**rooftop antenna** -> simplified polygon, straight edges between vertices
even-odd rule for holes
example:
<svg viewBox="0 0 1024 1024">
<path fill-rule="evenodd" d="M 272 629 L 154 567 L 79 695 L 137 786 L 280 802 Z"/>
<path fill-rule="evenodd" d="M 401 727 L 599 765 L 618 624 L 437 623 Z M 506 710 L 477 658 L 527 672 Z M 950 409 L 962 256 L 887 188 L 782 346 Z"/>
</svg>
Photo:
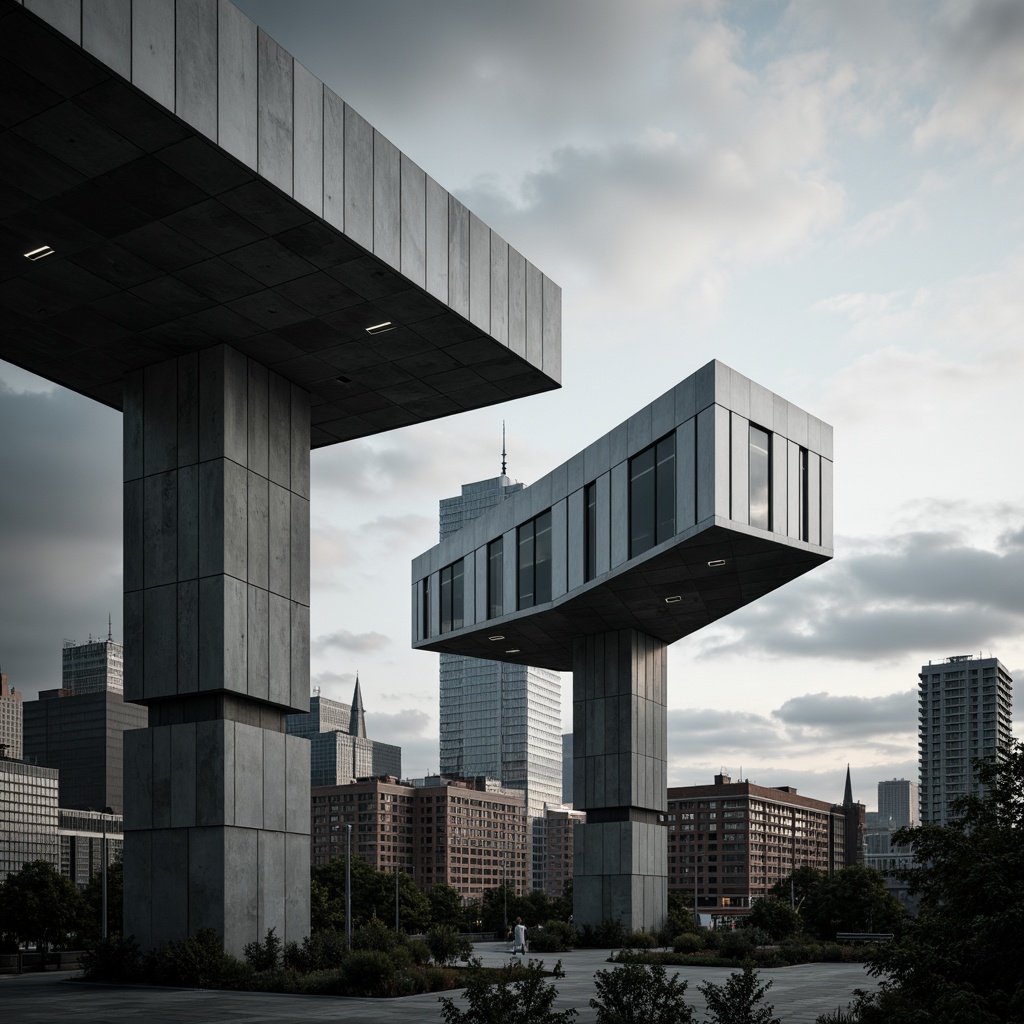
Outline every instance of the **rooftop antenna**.
<svg viewBox="0 0 1024 1024">
<path fill-rule="evenodd" d="M 110 612 L 108 612 L 108 632 L 107 641 L 112 643 L 112 617 Z"/>
<path fill-rule="evenodd" d="M 503 444 L 502 453 L 501 475 L 506 477 L 507 463 L 506 442 L 505 433 L 505 422 L 503 419 L 502 428 L 502 440 Z"/>
</svg>

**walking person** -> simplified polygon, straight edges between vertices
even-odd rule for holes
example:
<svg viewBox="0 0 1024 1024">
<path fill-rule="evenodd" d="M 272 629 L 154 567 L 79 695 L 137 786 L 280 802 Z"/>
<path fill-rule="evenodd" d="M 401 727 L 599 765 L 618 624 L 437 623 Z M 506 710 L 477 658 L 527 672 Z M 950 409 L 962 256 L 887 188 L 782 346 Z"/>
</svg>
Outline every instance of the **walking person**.
<svg viewBox="0 0 1024 1024">
<path fill-rule="evenodd" d="M 526 927 L 523 923 L 521 918 L 517 917 L 514 932 L 513 947 L 512 951 L 513 955 L 524 955 L 528 950 L 528 946 L 526 932 Z"/>
</svg>

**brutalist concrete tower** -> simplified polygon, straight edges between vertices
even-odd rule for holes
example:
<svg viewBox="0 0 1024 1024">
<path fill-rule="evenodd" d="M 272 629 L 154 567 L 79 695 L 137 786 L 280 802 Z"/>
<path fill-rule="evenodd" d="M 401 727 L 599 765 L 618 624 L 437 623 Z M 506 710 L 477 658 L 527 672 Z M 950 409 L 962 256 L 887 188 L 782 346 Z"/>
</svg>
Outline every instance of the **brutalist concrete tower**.
<svg viewBox="0 0 1024 1024">
<path fill-rule="evenodd" d="M 667 894 L 667 831 L 657 823 L 666 808 L 668 645 L 825 562 L 832 556 L 832 428 L 718 361 L 710 363 L 529 488 L 515 493 L 413 561 L 413 644 L 416 648 L 572 671 L 574 711 L 573 804 L 588 815 L 575 851 L 575 923 L 596 924 L 613 917 L 631 928 L 656 928 L 665 918 Z"/>
<path fill-rule="evenodd" d="M 0 357 L 125 413 L 125 698 L 149 707 L 149 727 L 126 737 L 125 927 L 145 948 L 213 926 L 234 954 L 273 927 L 284 940 L 301 940 L 309 925 L 309 743 L 286 734 L 285 717 L 309 708 L 309 449 L 557 388 L 560 376 L 561 290 L 226 0 L 0 0 L 0 89 L 4 160 L 0 162 Z"/>
</svg>

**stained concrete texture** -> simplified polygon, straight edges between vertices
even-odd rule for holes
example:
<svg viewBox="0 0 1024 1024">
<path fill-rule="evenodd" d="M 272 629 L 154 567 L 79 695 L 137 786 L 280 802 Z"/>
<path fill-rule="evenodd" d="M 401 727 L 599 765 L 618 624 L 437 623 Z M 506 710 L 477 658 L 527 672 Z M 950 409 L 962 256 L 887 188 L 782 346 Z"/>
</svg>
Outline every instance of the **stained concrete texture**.
<svg viewBox="0 0 1024 1024">
<path fill-rule="evenodd" d="M 71 972 L 0 977 L 0 1018 L 21 1024 L 47 1024 L 69 1016 L 79 1023 L 144 1019 L 150 1024 L 200 1024 L 229 1021 L 251 1022 L 343 1020 L 348 1024 L 417 1024 L 441 1020 L 438 996 L 433 994 L 386 1000 L 141 987 L 126 988 L 76 983 Z M 767 997 L 782 1024 L 813 1024 L 818 1015 L 849 1003 L 855 988 L 874 990 L 879 982 L 868 976 L 861 964 L 807 964 L 761 972 L 761 979 L 773 982 Z M 595 994 L 594 973 L 613 967 L 607 961 L 610 950 L 581 950 L 570 953 L 543 957 L 549 966 L 559 958 L 566 975 L 557 985 L 556 1009 L 577 1008 L 579 1024 L 596 1021 L 596 1013 L 588 1004 Z M 729 968 L 670 968 L 689 984 L 684 999 L 697 1010 L 697 1020 L 704 1017 L 705 1004 L 696 987 L 705 980 L 720 984 L 733 972 Z M 473 949 L 485 966 L 495 966 L 511 960 L 506 943 L 479 943 Z M 460 993 L 447 993 L 463 1010 L 467 1006 Z"/>
</svg>

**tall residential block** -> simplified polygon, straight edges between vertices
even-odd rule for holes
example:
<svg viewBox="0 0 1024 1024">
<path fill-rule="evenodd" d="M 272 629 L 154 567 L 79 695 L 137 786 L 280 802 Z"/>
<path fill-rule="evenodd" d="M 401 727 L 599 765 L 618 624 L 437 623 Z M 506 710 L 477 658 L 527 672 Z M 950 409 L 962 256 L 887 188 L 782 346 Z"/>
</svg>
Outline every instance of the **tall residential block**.
<svg viewBox="0 0 1024 1024">
<path fill-rule="evenodd" d="M 878 805 L 876 822 L 878 826 L 887 825 L 891 830 L 919 824 L 919 790 L 918 783 L 904 779 L 880 780 L 877 785 L 877 801 Z"/>
<path fill-rule="evenodd" d="M 440 657 L 440 774 L 457 777 L 487 776 L 500 779 L 504 786 L 522 791 L 533 831 L 531 885 L 538 890 L 544 888 L 544 807 L 562 804 L 561 751 L 561 674 L 544 668 L 442 653 Z M 459 496 L 441 500 L 439 514 L 441 540 L 457 531 L 524 488 L 504 473 L 500 476 L 463 485 Z M 451 572 L 440 579 L 441 608 L 453 608 L 459 626 L 467 581 Z M 501 550 L 491 551 L 496 565 Z"/>
<path fill-rule="evenodd" d="M 953 804 L 956 799 L 981 790 L 973 764 L 975 759 L 992 758 L 1009 747 L 1012 737 L 1012 679 L 998 658 L 962 655 L 947 657 L 941 662 L 922 666 L 919 676 L 920 815 L 922 823 L 945 825 L 954 818 Z"/>
</svg>

